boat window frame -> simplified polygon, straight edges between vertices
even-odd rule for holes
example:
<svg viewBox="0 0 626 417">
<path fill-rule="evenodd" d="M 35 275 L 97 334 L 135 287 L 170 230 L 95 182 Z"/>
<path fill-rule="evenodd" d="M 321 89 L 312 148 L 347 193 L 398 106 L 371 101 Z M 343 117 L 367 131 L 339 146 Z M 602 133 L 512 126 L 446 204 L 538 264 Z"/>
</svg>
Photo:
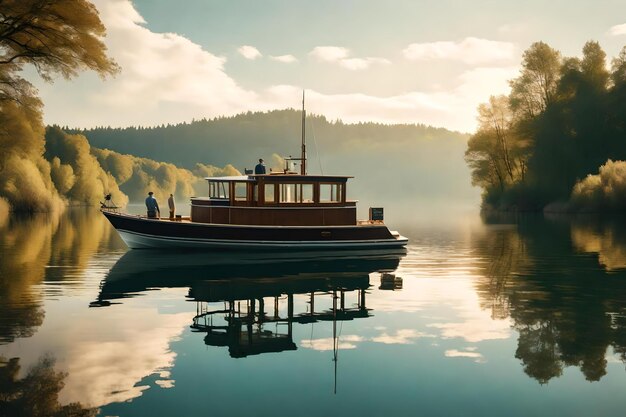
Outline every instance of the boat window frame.
<svg viewBox="0 0 626 417">
<path fill-rule="evenodd" d="M 274 203 L 283 204 L 297 205 L 306 204 L 313 204 L 317 203 L 316 198 L 316 182 L 304 181 L 279 181 L 281 182 L 272 183 L 279 187 L 275 187 L 275 197 L 278 197 L 270 204 L 276 204 Z M 287 187 L 293 191 L 293 195 L 289 200 L 283 199 L 284 191 L 288 189 Z M 310 194 L 310 200 L 304 201 L 305 187 L 308 188 L 307 195 L 308 197 Z"/>
<path fill-rule="evenodd" d="M 244 181 L 232 181 L 232 201 L 237 202 L 245 202 L 249 201 L 248 182 Z M 238 195 L 238 191 L 240 191 L 243 190 L 243 195 Z"/>
<path fill-rule="evenodd" d="M 275 182 L 267 183 L 267 182 L 263 184 L 263 199 L 264 203 L 269 204 L 275 204 L 278 202 L 277 195 L 276 196 L 277 192 L 278 186 L 277 188 L 278 183 L 273 183 Z M 271 185 L 272 189 L 271 193 L 268 193 L 268 187 Z M 271 196 L 271 200 L 268 200 L 267 196 Z"/>
<path fill-rule="evenodd" d="M 230 200 L 230 185 L 228 181 L 209 181 L 209 198 L 216 200 Z"/>
<path fill-rule="evenodd" d="M 345 188 L 345 183 L 341 182 L 319 182 L 318 202 L 321 204 L 334 204 L 341 203 L 345 202 L 344 194 Z M 331 197 L 333 194 L 336 200 L 330 199 L 323 199 L 324 191 L 322 190 L 323 186 L 330 186 Z M 335 191 L 333 191 L 333 187 L 337 187 Z"/>
</svg>

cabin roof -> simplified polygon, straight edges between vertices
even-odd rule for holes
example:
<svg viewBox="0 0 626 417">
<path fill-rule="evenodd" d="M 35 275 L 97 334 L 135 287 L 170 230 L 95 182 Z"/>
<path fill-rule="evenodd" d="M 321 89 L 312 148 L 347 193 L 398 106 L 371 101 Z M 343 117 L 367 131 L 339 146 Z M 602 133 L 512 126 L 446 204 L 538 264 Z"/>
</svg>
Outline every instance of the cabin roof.
<svg viewBox="0 0 626 417">
<path fill-rule="evenodd" d="M 214 182 L 237 182 L 244 181 L 246 182 L 251 181 L 255 181 L 255 179 L 250 177 L 251 176 L 240 175 L 242 176 L 235 176 L 213 177 L 205 177 L 205 181 L 206 180 Z"/>
<path fill-rule="evenodd" d="M 323 182 L 344 182 L 353 177 L 354 176 L 330 175 L 304 175 L 289 173 L 283 174 L 279 174 L 271 173 L 273 174 L 251 175 L 234 176 L 214 177 L 206 177 L 205 180 L 212 182 L 256 182 L 258 178 L 263 178 L 265 182 L 279 182 L 300 181 Z"/>
</svg>

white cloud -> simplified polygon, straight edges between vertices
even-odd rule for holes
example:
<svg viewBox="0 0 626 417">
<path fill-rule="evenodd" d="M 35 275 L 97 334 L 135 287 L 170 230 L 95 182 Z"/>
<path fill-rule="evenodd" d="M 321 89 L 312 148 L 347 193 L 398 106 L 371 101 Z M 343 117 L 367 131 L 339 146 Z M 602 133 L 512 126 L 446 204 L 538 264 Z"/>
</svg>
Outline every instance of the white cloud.
<svg viewBox="0 0 626 417">
<path fill-rule="evenodd" d="M 626 35 L 626 22 L 625 24 L 615 25 L 610 28 L 608 33 L 613 36 Z"/>
<path fill-rule="evenodd" d="M 270 57 L 272 60 L 284 63 L 294 63 L 298 61 L 298 60 L 295 56 L 288 54 L 289 55 L 271 56 Z"/>
<path fill-rule="evenodd" d="M 351 70 L 363 70 L 369 68 L 373 64 L 377 64 L 388 65 L 392 62 L 384 58 L 368 57 L 366 58 L 348 58 L 340 60 L 339 63 L 341 67 Z"/>
<path fill-rule="evenodd" d="M 258 49 L 252 46 L 248 45 L 244 45 L 240 47 L 239 47 L 237 51 L 245 58 L 250 60 L 254 60 L 259 58 L 263 56 L 262 55 Z"/>
<path fill-rule="evenodd" d="M 426 43 L 414 43 L 407 46 L 403 51 L 405 58 L 412 60 L 447 60 L 460 61 L 467 64 L 473 65 L 507 61 L 512 61 L 515 57 L 515 47 L 512 43 L 469 37 L 459 42 L 449 41 L 441 41 Z"/>
<path fill-rule="evenodd" d="M 213 55 L 183 36 L 171 33 L 155 33 L 143 26 L 143 20 L 128 0 L 94 0 L 107 30 L 106 43 L 109 53 L 123 68 L 120 74 L 103 82 L 95 81 L 92 74 L 85 74 L 75 80 L 69 88 L 76 96 L 76 100 L 67 100 L 68 85 L 64 89 L 61 82 L 55 83 L 56 93 L 49 98 L 50 92 L 55 93 L 54 88 L 42 84 L 42 95 L 47 101 L 47 112 L 51 112 L 54 120 L 54 113 L 58 112 L 57 118 L 65 118 L 65 123 L 90 126 L 101 124 L 116 126 L 125 125 L 149 125 L 181 121 L 204 117 L 208 115 L 231 114 L 241 111 L 245 105 L 257 100 L 256 94 L 239 86 L 224 70 L 225 58 Z M 76 108 L 71 121 L 67 119 L 67 107 L 69 101 Z"/>
<path fill-rule="evenodd" d="M 441 90 L 430 92 L 412 91 L 397 95 L 381 97 L 358 93 L 334 94 L 323 94 L 315 91 L 307 90 L 307 108 L 310 112 L 324 115 L 330 119 L 341 119 L 345 122 L 350 123 L 369 121 L 384 123 L 424 123 L 464 131 L 472 131 L 476 124 L 476 109 L 479 104 L 488 100 L 489 95 L 508 94 L 509 90 L 508 80 L 514 77 L 518 71 L 518 67 L 506 67 L 504 68 L 476 68 L 461 74 L 456 80 L 457 86 L 445 91 Z M 297 98 L 301 92 L 301 88 L 297 86 L 281 85 L 271 87 L 260 93 L 260 99 L 266 102 L 261 108 L 274 108 L 293 107 L 297 105 Z"/>
<path fill-rule="evenodd" d="M 367 69 L 374 64 L 388 65 L 392 63 L 388 59 L 376 57 L 372 57 L 358 58 L 350 57 L 351 53 L 348 48 L 335 46 L 317 46 L 308 54 L 311 56 L 322 62 L 336 63 L 343 68 L 354 71 Z"/>
<path fill-rule="evenodd" d="M 331 62 L 335 62 L 339 61 L 348 57 L 350 52 L 348 48 L 333 46 L 318 46 L 313 49 L 309 54 L 314 57 L 321 61 Z"/>
</svg>

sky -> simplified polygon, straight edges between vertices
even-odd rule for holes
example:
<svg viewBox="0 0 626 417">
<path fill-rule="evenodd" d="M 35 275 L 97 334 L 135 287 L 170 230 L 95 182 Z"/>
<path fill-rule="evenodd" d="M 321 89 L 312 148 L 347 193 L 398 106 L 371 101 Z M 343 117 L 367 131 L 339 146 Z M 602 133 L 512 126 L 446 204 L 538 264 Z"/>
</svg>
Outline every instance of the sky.
<svg viewBox="0 0 626 417">
<path fill-rule="evenodd" d="M 93 73 L 84 73 L 71 81 L 57 80 L 51 84 L 45 83 L 32 72 L 26 74 L 37 87 L 45 103 L 45 123 L 74 127 L 158 125 L 253 111 L 301 107 L 302 90 L 306 90 L 306 111 L 349 122 L 420 123 L 466 132 L 476 130 L 476 107 L 493 95 L 509 93 L 509 81 L 519 73 L 522 54 L 533 42 L 544 41 L 567 56 L 580 56 L 585 41 L 597 40 L 611 59 L 626 45 L 626 0 L 513 1 L 505 0 L 455 1 L 385 0 L 93 0 L 107 29 L 107 50 L 123 69 L 116 77 L 103 80 Z"/>
</svg>

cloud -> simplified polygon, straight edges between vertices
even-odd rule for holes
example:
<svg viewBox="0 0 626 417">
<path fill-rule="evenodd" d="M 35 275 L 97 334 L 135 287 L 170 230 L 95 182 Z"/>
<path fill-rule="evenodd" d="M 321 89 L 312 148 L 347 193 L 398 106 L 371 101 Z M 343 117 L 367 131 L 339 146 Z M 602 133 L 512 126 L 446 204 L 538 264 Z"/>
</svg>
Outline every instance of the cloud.
<svg viewBox="0 0 626 417">
<path fill-rule="evenodd" d="M 94 0 L 107 30 L 106 42 L 110 55 L 122 66 L 122 72 L 115 78 L 102 81 L 92 74 L 86 73 L 71 82 L 60 80 L 51 85 L 41 82 L 36 82 L 45 103 L 45 122 L 49 124 L 71 125 L 76 127 L 158 125 L 221 116 L 228 116 L 247 111 L 263 111 L 298 106 L 303 85 L 272 85 L 253 90 L 243 88 L 225 70 L 226 58 L 214 55 L 185 37 L 172 33 L 158 33 L 150 31 L 129 0 Z M 476 127 L 475 110 L 478 104 L 487 100 L 490 94 L 507 94 L 509 90 L 507 80 L 517 75 L 517 68 L 485 65 L 465 72 L 455 78 L 450 78 L 450 85 L 428 91 L 408 91 L 387 95 L 364 94 L 357 91 L 338 93 L 307 90 L 307 110 L 334 119 L 341 119 L 347 123 L 369 121 L 384 123 L 422 123 L 469 132 Z M 350 49 L 336 46 L 321 46 L 313 49 L 309 56 L 319 61 L 331 63 L 347 70 L 363 70 L 373 65 L 390 65 L 389 60 L 375 57 L 352 57 Z M 290 61 L 289 55 L 270 58 L 281 62 Z"/>
<path fill-rule="evenodd" d="M 287 55 L 273 56 L 269 56 L 272 60 L 284 63 L 294 63 L 298 61 L 298 60 L 295 56 L 288 54 Z"/>
<path fill-rule="evenodd" d="M 455 80 L 456 86 L 446 91 L 440 90 L 428 92 L 411 91 L 396 95 L 379 97 L 360 93 L 325 94 L 307 89 L 307 108 L 309 112 L 324 115 L 330 119 L 340 119 L 348 123 L 367 121 L 383 123 L 424 123 L 464 131 L 472 131 L 476 124 L 475 110 L 480 103 L 488 100 L 489 95 L 506 94 L 510 91 L 508 80 L 516 76 L 519 71 L 519 67 L 487 68 L 480 67 L 464 72 Z M 260 98 L 268 103 L 262 108 L 280 108 L 297 106 L 297 98 L 301 92 L 301 86 L 277 85 L 268 88 L 260 94 Z"/>
<path fill-rule="evenodd" d="M 373 64 L 377 64 L 388 65 L 392 62 L 384 58 L 368 57 L 366 58 L 348 58 L 340 60 L 339 64 L 344 68 L 351 70 L 363 70 L 369 68 Z"/>
<path fill-rule="evenodd" d="M 252 46 L 248 45 L 244 45 L 240 47 L 239 47 L 237 51 L 245 58 L 249 60 L 254 60 L 259 58 L 263 56 L 262 55 L 258 49 Z"/>
<path fill-rule="evenodd" d="M 405 58 L 410 60 L 417 61 L 447 60 L 458 61 L 471 65 L 475 65 L 506 61 L 510 61 L 514 59 L 516 50 L 514 44 L 507 42 L 503 42 L 477 38 L 469 37 L 458 42 L 452 41 L 441 41 L 426 43 L 414 43 L 407 46 L 403 51 Z"/>
<path fill-rule="evenodd" d="M 309 54 L 311 56 L 321 61 L 331 62 L 335 62 L 339 61 L 348 57 L 350 52 L 348 48 L 333 46 L 318 46 L 313 49 Z"/>
<path fill-rule="evenodd" d="M 376 57 L 354 58 L 350 56 L 351 52 L 348 48 L 335 46 L 317 46 L 308 54 L 311 56 L 322 62 L 336 63 L 343 68 L 354 71 L 367 69 L 374 64 L 378 64 L 387 65 L 392 63 L 388 59 Z"/>
<path fill-rule="evenodd" d="M 225 58 L 211 54 L 185 37 L 172 33 L 155 33 L 143 26 L 144 21 L 129 0 L 94 0 L 107 30 L 106 44 L 110 55 L 122 66 L 122 71 L 117 77 L 99 83 L 92 81 L 91 74 L 86 74 L 64 89 L 76 94 L 76 101 L 60 98 L 58 90 L 55 98 L 60 102 L 48 101 L 47 111 L 57 112 L 55 104 L 59 105 L 64 101 L 73 101 L 76 111 L 73 118 L 64 122 L 76 123 L 82 118 L 85 125 L 108 124 L 113 126 L 128 125 L 146 125 L 166 123 L 205 117 L 207 115 L 231 114 L 242 111 L 244 104 L 256 101 L 256 94 L 239 86 L 224 70 Z M 44 84 L 42 95 L 46 93 L 47 88 Z M 81 90 L 81 83 L 87 88 Z"/>
<path fill-rule="evenodd" d="M 609 35 L 615 36 L 626 35 L 626 23 L 624 24 L 616 25 L 611 27 L 608 31 Z"/>
</svg>

